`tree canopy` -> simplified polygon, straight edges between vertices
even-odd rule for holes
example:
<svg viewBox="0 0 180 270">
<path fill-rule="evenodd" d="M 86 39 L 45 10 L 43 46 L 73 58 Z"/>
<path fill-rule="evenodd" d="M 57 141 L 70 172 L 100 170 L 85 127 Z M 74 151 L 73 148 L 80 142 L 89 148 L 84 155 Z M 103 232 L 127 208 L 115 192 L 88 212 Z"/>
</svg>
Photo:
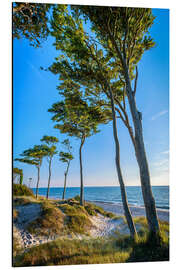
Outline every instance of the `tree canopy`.
<svg viewBox="0 0 180 270">
<path fill-rule="evenodd" d="M 49 30 L 48 21 L 49 23 L 49 15 L 48 13 L 52 5 L 50 4 L 45 4 L 39 3 L 41 4 L 33 3 L 27 3 L 15 2 L 17 3 L 13 3 L 13 28 L 12 30 L 13 34 L 13 38 L 15 38 L 19 39 L 23 37 L 27 38 L 32 46 L 36 47 L 40 47 L 42 41 L 46 39 L 50 31 Z"/>
</svg>

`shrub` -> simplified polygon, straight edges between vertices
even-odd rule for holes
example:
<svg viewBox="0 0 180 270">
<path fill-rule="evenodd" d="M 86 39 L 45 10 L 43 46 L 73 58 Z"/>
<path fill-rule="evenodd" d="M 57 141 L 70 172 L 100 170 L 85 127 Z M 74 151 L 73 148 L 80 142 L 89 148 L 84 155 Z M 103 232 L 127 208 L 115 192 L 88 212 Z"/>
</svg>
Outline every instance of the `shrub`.
<svg viewBox="0 0 180 270">
<path fill-rule="evenodd" d="M 68 228 L 71 231 L 69 232 L 80 233 L 85 233 L 91 226 L 91 222 L 87 216 L 88 215 L 82 214 L 71 214 L 66 217 L 66 224 Z"/>
<path fill-rule="evenodd" d="M 17 184 L 13 184 L 13 196 L 34 196 L 32 190 L 27 187 L 28 186 Z"/>
<path fill-rule="evenodd" d="M 73 198 L 77 201 L 80 202 L 80 197 L 81 196 L 77 195 Z"/>
<path fill-rule="evenodd" d="M 42 203 L 42 213 L 40 217 L 30 223 L 28 227 L 28 231 L 31 233 L 36 234 L 47 236 L 58 234 L 62 234 L 62 229 L 64 225 L 64 216 L 60 209 L 47 202 L 43 202 L 45 203 Z"/>
</svg>

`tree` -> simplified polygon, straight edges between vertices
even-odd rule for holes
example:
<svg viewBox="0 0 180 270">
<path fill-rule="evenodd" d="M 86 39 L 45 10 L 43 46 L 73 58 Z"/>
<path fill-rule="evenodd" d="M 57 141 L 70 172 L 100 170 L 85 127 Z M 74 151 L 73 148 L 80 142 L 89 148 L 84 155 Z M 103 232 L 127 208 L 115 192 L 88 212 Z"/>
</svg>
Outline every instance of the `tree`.
<svg viewBox="0 0 180 270">
<path fill-rule="evenodd" d="M 30 42 L 30 46 L 31 45 L 35 47 L 40 47 L 42 41 L 46 39 L 49 33 L 49 29 L 48 25 L 49 15 L 48 13 L 52 5 L 48 4 L 26 3 L 20 3 L 16 2 L 18 3 L 13 3 L 12 9 L 13 13 L 12 19 L 13 23 L 13 28 L 12 30 L 13 34 L 13 38 L 15 38 L 19 39 L 23 37 L 27 38 Z"/>
<path fill-rule="evenodd" d="M 68 152 L 63 152 L 62 150 L 59 154 L 60 158 L 60 162 L 61 160 L 62 162 L 67 164 L 66 171 L 65 169 L 64 176 L 65 176 L 64 181 L 64 187 L 63 191 L 62 200 L 66 199 L 65 198 L 66 186 L 67 179 L 67 175 L 69 170 L 70 163 L 73 158 L 72 151 L 72 145 L 71 147 L 69 139 L 65 139 L 62 143 L 65 147 Z"/>
<path fill-rule="evenodd" d="M 151 9 L 145 8 L 131 8 L 99 7 L 81 6 L 74 9 L 79 9 L 92 24 L 92 28 L 95 32 L 96 37 L 106 52 L 115 63 L 119 70 L 119 75 L 124 84 L 123 94 L 124 98 L 127 97 L 133 124 L 133 129 L 128 125 L 129 121 L 126 108 L 123 108 L 120 102 L 120 110 L 125 117 L 125 122 L 132 140 L 135 151 L 137 161 L 139 166 L 142 191 L 146 213 L 149 228 L 152 233 L 155 233 L 159 231 L 159 225 L 157 217 L 155 202 L 152 192 L 151 186 L 149 168 L 144 143 L 142 125 L 142 113 L 137 109 L 136 102 L 136 96 L 138 73 L 137 64 L 142 57 L 144 52 L 154 46 L 154 42 L 148 32 L 149 29 L 153 23 L 154 19 Z M 134 88 L 132 85 L 134 80 Z"/>
<path fill-rule="evenodd" d="M 47 154 L 47 146 L 45 145 L 36 145 L 32 148 L 30 148 L 24 151 L 20 156 L 24 157 L 22 158 L 16 158 L 15 161 L 17 161 L 32 165 L 35 165 L 37 169 L 38 173 L 37 177 L 36 194 L 36 199 L 38 195 L 38 190 L 40 178 L 40 168 L 42 164 L 43 156 L 44 158 Z"/>
<path fill-rule="evenodd" d="M 13 183 L 18 175 L 19 177 L 19 184 L 22 185 L 23 181 L 23 170 L 16 167 L 14 168 L 13 169 Z"/>
<path fill-rule="evenodd" d="M 59 74 L 60 85 L 57 88 L 62 96 L 68 93 L 76 92 L 80 87 L 85 88 L 84 94 L 92 103 L 98 107 L 103 108 L 109 111 L 109 120 L 113 120 L 113 133 L 115 142 L 116 158 L 116 164 L 118 179 L 119 180 L 125 216 L 132 236 L 136 235 L 136 231 L 128 204 L 122 173 L 120 166 L 120 149 L 117 132 L 116 119 L 114 100 L 114 94 L 122 99 L 123 97 L 121 88 L 122 84 L 121 80 L 117 80 L 117 74 L 118 70 L 114 67 L 113 63 L 109 64 L 109 56 L 104 56 L 101 47 L 94 43 L 94 41 L 83 29 L 83 25 L 81 20 L 72 18 L 65 10 L 63 18 L 62 16 L 62 12 L 57 9 L 56 14 L 54 9 L 54 20 L 52 24 L 53 29 L 52 34 L 56 39 L 55 45 L 57 49 L 61 49 L 61 54 L 51 66 L 49 70 L 55 74 Z M 60 30 L 57 25 L 62 25 Z"/>
<path fill-rule="evenodd" d="M 79 157 L 80 165 L 80 204 L 84 206 L 84 185 L 83 176 L 82 153 L 82 149 L 86 139 L 87 138 L 98 132 L 97 126 L 101 123 L 105 123 L 107 121 L 105 115 L 105 111 L 101 110 L 98 106 L 94 106 L 87 103 L 79 93 L 78 88 L 77 91 L 73 93 L 69 93 L 65 96 L 65 100 L 54 104 L 52 106 L 48 111 L 54 113 L 52 120 L 58 122 L 62 123 L 55 125 L 55 128 L 60 130 L 61 133 L 66 133 L 70 136 L 73 136 L 80 139 Z"/>
<path fill-rule="evenodd" d="M 58 138 L 57 138 L 53 136 L 46 136 L 45 134 L 41 140 L 41 141 L 46 143 L 47 145 L 47 150 L 46 148 L 47 154 L 48 155 L 46 155 L 49 166 L 49 172 L 48 181 L 48 185 L 46 197 L 48 200 L 49 194 L 50 183 L 51 177 L 51 167 L 53 156 L 57 154 L 55 143 L 56 145 L 59 141 Z"/>
</svg>

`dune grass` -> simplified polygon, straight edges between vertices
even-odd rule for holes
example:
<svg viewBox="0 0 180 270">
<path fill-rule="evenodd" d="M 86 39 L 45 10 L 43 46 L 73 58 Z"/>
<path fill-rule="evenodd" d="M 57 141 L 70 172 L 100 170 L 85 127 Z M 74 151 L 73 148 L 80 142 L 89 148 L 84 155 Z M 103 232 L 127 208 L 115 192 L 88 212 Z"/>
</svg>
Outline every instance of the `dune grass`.
<svg viewBox="0 0 180 270">
<path fill-rule="evenodd" d="M 46 236 L 50 236 L 58 234 L 59 235 L 63 234 L 62 233 L 62 229 L 64 225 L 64 217 L 63 213 L 59 209 L 49 202 L 42 202 L 41 205 L 42 211 L 40 216 L 35 220 L 30 223 L 27 228 L 30 233 L 35 234 Z"/>
<path fill-rule="evenodd" d="M 19 248 L 17 239 L 14 239 L 13 244 L 14 266 L 35 266 L 58 265 L 88 264 L 109 263 L 137 262 L 158 261 L 165 261 L 169 260 L 169 223 L 160 221 L 160 227 L 161 231 L 155 241 L 153 236 L 148 233 L 148 226 L 145 217 L 137 217 L 133 219 L 137 227 L 139 224 L 141 227 L 139 234 L 135 239 L 122 235 L 118 232 L 110 237 L 105 239 L 101 238 L 92 239 L 76 239 L 60 238 L 53 241 L 30 248 L 24 252 L 19 252 Z M 100 207 L 85 201 L 85 206 L 81 206 L 77 198 L 70 199 L 62 201 L 52 200 L 46 200 L 39 196 L 37 200 L 33 197 L 21 197 L 15 197 L 16 203 L 18 205 L 25 205 L 29 203 L 37 203 L 41 204 L 42 211 L 40 216 L 35 220 L 29 224 L 28 229 L 32 234 L 44 235 L 49 236 L 54 234 L 59 236 L 63 235 L 76 234 L 86 235 L 92 225 L 91 222 L 91 217 L 100 214 L 106 217 L 119 218 L 113 214 L 111 215 Z M 15 211 L 13 213 L 14 219 L 19 214 Z"/>
<path fill-rule="evenodd" d="M 115 239 L 109 239 L 72 240 L 58 240 L 41 245 L 30 249 L 25 253 L 16 257 L 16 261 L 14 266 L 36 266 L 59 265 L 87 264 L 112 263 L 135 262 L 160 261 L 165 261 L 169 260 L 169 253 L 168 240 L 160 237 L 158 243 L 153 241 L 153 240 L 148 233 L 143 237 L 138 237 L 137 239 L 133 239 L 128 236 L 120 236 Z"/>
<path fill-rule="evenodd" d="M 34 195 L 31 189 L 30 190 L 27 186 L 18 184 L 13 184 L 13 196 L 30 196 L 34 197 Z"/>
</svg>

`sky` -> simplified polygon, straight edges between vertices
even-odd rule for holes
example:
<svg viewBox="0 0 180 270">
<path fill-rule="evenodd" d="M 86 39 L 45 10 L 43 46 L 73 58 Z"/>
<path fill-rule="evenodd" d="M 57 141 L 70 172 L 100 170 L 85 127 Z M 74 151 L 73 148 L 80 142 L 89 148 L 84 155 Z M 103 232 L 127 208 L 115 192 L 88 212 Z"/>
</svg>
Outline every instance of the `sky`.
<svg viewBox="0 0 180 270">
<path fill-rule="evenodd" d="M 41 71 L 39 66 L 46 67 L 52 64 L 53 60 L 59 53 L 52 45 L 54 40 L 50 36 L 47 41 L 43 43 L 42 48 L 35 48 L 31 47 L 26 39 L 14 40 L 13 49 L 13 148 L 14 158 L 17 158 L 24 150 L 34 146 L 36 144 L 40 144 L 40 139 L 45 135 L 57 136 L 61 143 L 66 137 L 53 128 L 54 124 L 51 119 L 52 115 L 47 111 L 52 105 L 60 99 L 56 87 L 58 84 L 58 77 L 49 72 Z M 169 181 L 169 11 L 164 9 L 153 9 L 153 13 L 156 17 L 150 32 L 156 43 L 155 47 L 144 54 L 138 66 L 139 73 L 136 97 L 137 106 L 143 117 L 143 130 L 145 146 L 150 170 L 152 185 L 168 185 Z M 84 186 L 114 186 L 118 185 L 118 181 L 115 164 L 115 148 L 112 130 L 112 122 L 106 125 L 100 127 L 101 132 L 87 139 L 83 151 L 83 160 Z M 139 171 L 133 148 L 127 131 L 120 120 L 118 120 L 118 133 L 120 144 L 120 152 L 121 166 L 125 184 L 128 185 L 140 185 Z M 71 163 L 68 178 L 68 186 L 79 186 L 80 181 L 78 152 L 80 143 L 78 139 L 70 138 L 73 149 L 74 160 Z M 55 156 L 52 166 L 52 175 L 51 186 L 58 187 L 63 186 L 65 165 Z M 14 162 L 14 166 L 23 169 L 24 175 L 24 183 L 28 183 L 28 178 L 33 177 L 32 186 L 36 186 L 37 176 L 37 169 L 33 166 L 17 162 Z M 40 187 L 46 187 L 48 179 L 48 164 L 45 158 L 41 168 L 41 174 Z M 58 150 L 64 150 L 59 143 Z"/>
</svg>

